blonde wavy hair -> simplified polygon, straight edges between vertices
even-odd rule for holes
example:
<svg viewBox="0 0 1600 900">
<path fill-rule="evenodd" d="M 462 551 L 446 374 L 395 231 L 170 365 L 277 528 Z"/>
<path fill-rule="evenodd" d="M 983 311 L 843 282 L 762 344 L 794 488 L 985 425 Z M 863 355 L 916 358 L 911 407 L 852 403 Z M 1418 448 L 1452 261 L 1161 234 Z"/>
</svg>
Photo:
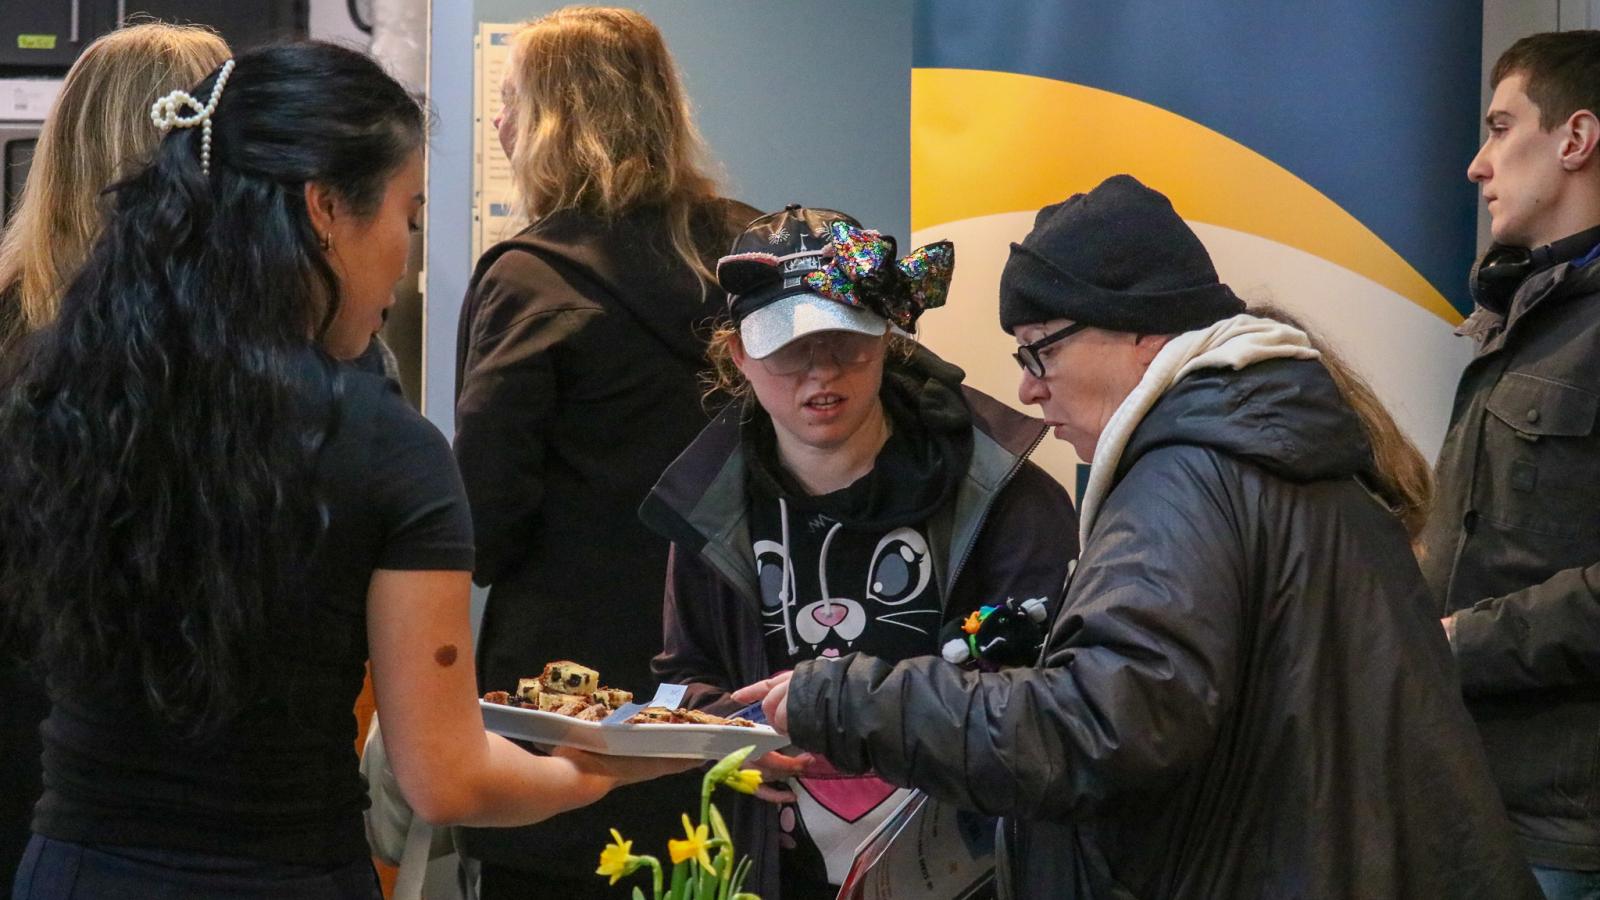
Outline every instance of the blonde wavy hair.
<svg viewBox="0 0 1600 900">
<path fill-rule="evenodd" d="M 0 240 L 0 297 L 19 306 L 14 310 L 0 310 L 0 347 L 53 321 L 62 290 L 84 261 L 102 225 L 101 192 L 145 164 L 162 136 L 150 120 L 150 107 L 157 98 L 173 90 L 191 88 L 230 56 L 229 47 L 216 33 L 206 28 L 149 22 L 131 25 L 103 36 L 89 45 L 71 68 L 42 128 L 16 215 Z"/>
<path fill-rule="evenodd" d="M 515 137 L 511 165 L 524 213 L 531 222 L 574 208 L 609 220 L 644 204 L 665 207 L 671 249 L 709 284 L 715 281 L 703 257 L 721 249 L 697 247 L 691 227 L 696 210 L 716 196 L 716 182 L 703 170 L 705 152 L 673 61 L 655 24 L 638 12 L 616 8 L 571 5 L 527 23 L 514 35 L 506 99 Z"/>
<path fill-rule="evenodd" d="M 1434 488 L 1432 470 L 1427 460 L 1401 429 L 1370 385 L 1326 342 L 1289 312 L 1269 304 L 1252 304 L 1248 313 L 1293 326 L 1306 333 L 1343 398 L 1355 412 L 1372 447 L 1377 490 L 1383 497 L 1415 543 L 1425 524 Z"/>
</svg>

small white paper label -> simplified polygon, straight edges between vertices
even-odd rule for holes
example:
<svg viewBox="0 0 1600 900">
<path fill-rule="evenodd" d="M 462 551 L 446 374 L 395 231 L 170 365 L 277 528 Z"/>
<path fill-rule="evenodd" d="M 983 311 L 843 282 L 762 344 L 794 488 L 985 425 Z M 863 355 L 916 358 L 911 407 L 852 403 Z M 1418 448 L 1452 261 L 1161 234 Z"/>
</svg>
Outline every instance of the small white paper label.
<svg viewBox="0 0 1600 900">
<path fill-rule="evenodd" d="M 687 685 L 675 684 L 661 684 L 658 688 L 654 696 L 648 705 L 675 709 L 680 706 L 687 689 Z"/>
</svg>

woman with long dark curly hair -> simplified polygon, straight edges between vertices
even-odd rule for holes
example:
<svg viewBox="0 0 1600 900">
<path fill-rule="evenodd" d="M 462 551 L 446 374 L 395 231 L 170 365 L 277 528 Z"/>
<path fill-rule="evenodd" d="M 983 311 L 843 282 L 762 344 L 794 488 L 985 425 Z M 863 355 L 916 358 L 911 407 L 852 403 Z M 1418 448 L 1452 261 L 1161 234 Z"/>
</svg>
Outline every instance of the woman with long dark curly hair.
<svg viewBox="0 0 1600 900">
<path fill-rule="evenodd" d="M 116 187 L 113 213 L 84 267 L 64 292 L 57 322 L 39 334 L 0 394 L 0 588 L 6 625 L 35 648 L 53 703 L 43 730 L 45 787 L 16 886 L 17 897 L 378 897 L 360 819 L 366 800 L 354 753 L 351 711 L 369 655 L 394 770 L 409 801 L 430 822 L 522 825 L 594 800 L 617 785 L 682 767 L 571 754 L 537 758 L 484 731 L 476 704 L 467 607 L 473 543 L 466 501 L 445 440 L 383 380 L 336 364 L 365 350 L 401 273 L 421 203 L 423 110 L 368 57 L 330 44 L 263 48 L 225 63 L 189 93 L 173 92 L 148 113 L 167 135 L 149 166 Z"/>
<path fill-rule="evenodd" d="M 216 33 L 203 27 L 147 22 L 120 28 L 93 41 L 73 63 L 43 125 L 13 217 L 0 236 L 0 369 L 4 368 L 13 344 L 53 319 L 61 289 L 81 265 L 101 227 L 105 187 L 147 163 L 161 135 L 142 114 L 161 95 L 194 84 L 229 57 L 229 48 Z M 16 870 L 28 841 L 32 807 L 41 790 L 39 725 L 49 709 L 43 690 L 6 652 L 0 659 L 0 771 L 0 900 L 10 898 L 9 877 Z"/>
</svg>

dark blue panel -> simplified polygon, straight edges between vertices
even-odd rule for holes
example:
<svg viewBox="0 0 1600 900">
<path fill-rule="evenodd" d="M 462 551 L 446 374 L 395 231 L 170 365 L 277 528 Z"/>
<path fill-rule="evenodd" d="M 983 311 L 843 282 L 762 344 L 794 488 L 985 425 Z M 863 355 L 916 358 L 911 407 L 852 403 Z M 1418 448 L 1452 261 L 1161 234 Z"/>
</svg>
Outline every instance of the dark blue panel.
<svg viewBox="0 0 1600 900">
<path fill-rule="evenodd" d="M 980 4 L 964 0 L 917 0 L 914 66 L 1007 71 L 1084 84 L 1149 102 L 1207 126 L 1265 155 L 1327 195 L 1376 232 L 1463 312 L 1471 307 L 1464 288 L 1476 241 L 1476 191 L 1464 175 L 1479 138 L 1482 0 L 1370 0 L 1207 3 L 1166 0 L 1020 0 Z"/>
</svg>

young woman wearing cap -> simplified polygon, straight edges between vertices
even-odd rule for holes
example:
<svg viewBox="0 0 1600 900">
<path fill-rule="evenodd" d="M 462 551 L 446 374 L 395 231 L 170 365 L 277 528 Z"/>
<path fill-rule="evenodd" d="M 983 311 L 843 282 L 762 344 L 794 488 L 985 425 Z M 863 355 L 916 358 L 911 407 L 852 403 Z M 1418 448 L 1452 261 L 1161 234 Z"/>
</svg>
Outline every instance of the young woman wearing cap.
<svg viewBox="0 0 1600 900">
<path fill-rule="evenodd" d="M 355 760 L 353 707 L 369 658 L 396 775 L 410 803 L 433 823 L 527 824 L 596 799 L 615 786 L 674 770 L 671 762 L 527 754 L 481 726 L 468 618 L 472 539 L 466 503 L 446 442 L 385 380 L 336 363 L 365 349 L 403 271 L 421 201 L 424 112 L 369 56 L 329 44 L 266 47 L 225 62 L 190 94 L 180 89 L 136 111 L 146 126 L 166 132 L 149 165 L 116 186 L 112 211 L 81 272 L 67 283 L 56 322 L 36 335 L 0 397 L 0 632 L 21 631 L 46 674 L 52 708 L 43 727 L 45 790 L 34 812 L 32 842 L 14 881 L 18 900 L 125 897 L 373 900 L 379 895 L 361 820 L 368 798 Z"/>
<path fill-rule="evenodd" d="M 1465 708 L 1432 603 L 1411 552 L 1407 526 L 1418 526 L 1417 453 L 1396 446 L 1395 424 L 1366 395 L 1352 402 L 1302 330 L 1251 314 L 1217 275 L 1206 250 L 1164 197 L 1126 175 L 1039 212 L 1033 232 L 1014 248 L 1001 280 L 1000 321 L 1019 343 L 1020 392 L 1093 467 L 1082 501 L 1081 557 L 1037 670 L 972 675 L 944 666 L 857 657 L 841 665 L 798 664 L 793 674 L 739 694 L 740 700 L 765 695 L 770 719 L 800 746 L 965 806 L 1006 816 L 1003 896 L 1019 898 L 1535 898 L 1539 894 L 1521 858 Z"/>
<path fill-rule="evenodd" d="M 1067 492 L 1026 458 L 1044 435 L 1043 424 L 961 384 L 963 373 L 897 333 L 911 328 L 923 309 L 943 303 L 953 257 L 949 244 L 926 247 L 897 262 L 893 243 L 841 213 L 795 206 L 752 222 L 717 268 L 734 324 L 713 338 L 712 355 L 722 387 L 737 398 L 663 475 L 640 512 L 647 523 L 674 542 L 667 584 L 665 648 L 653 666 L 662 681 L 688 684 L 688 703 L 726 713 L 736 708 L 729 691 L 808 660 L 847 660 L 859 653 L 895 660 L 938 654 L 941 625 L 1008 598 L 1056 600 L 1073 554 L 1032 535 L 1073 535 L 1076 523 Z M 821 758 L 790 760 L 774 756 L 764 762 L 770 776 L 790 783 L 740 803 L 731 817 L 737 845 L 755 860 L 754 888 L 767 900 L 833 897 L 857 842 L 892 809 L 902 792 L 872 776 L 843 780 Z"/>
<path fill-rule="evenodd" d="M 707 422 L 698 387 L 711 320 L 721 311 L 710 265 L 757 210 L 717 196 L 672 58 L 653 23 L 632 10 L 574 6 L 535 20 L 515 33 L 497 124 L 530 227 L 484 253 L 469 287 L 459 327 L 455 450 L 471 505 L 477 540 L 476 581 L 490 587 L 479 645 L 481 687 L 506 689 L 550 660 L 575 659 L 599 670 L 608 683 L 644 693 L 653 685 L 647 661 L 659 649 L 661 576 L 668 544 L 641 526 L 635 511 L 656 477 Z M 693 776 L 649 785 L 568 818 L 521 831 L 466 831 L 465 852 L 481 862 L 484 900 L 524 897 L 605 898 L 615 892 L 593 873 L 594 839 L 615 825 L 641 846 L 664 846 L 677 825 L 664 811 L 696 806 L 699 783 Z"/>
</svg>

